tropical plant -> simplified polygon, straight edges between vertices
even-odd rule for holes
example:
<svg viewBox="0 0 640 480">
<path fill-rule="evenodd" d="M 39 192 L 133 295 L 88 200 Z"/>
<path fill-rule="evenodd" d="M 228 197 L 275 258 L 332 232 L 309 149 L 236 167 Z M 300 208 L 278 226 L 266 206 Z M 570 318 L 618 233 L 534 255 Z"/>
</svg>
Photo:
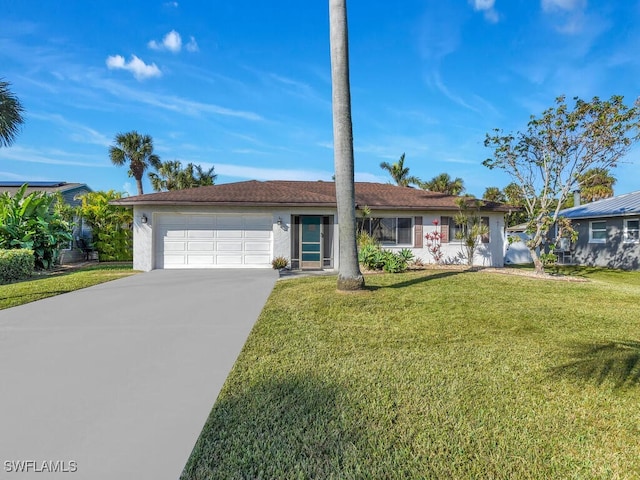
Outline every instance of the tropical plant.
<svg viewBox="0 0 640 480">
<path fill-rule="evenodd" d="M 431 256 L 435 264 L 439 264 L 442 262 L 444 255 L 441 249 L 442 234 L 439 225 L 439 220 L 435 219 L 432 222 L 435 228 L 431 231 L 427 232 L 425 235 L 427 251 Z"/>
<path fill-rule="evenodd" d="M 375 271 L 383 270 L 389 273 L 398 273 L 406 271 L 408 267 L 408 263 L 413 259 L 413 252 L 409 249 L 404 249 L 396 253 L 386 249 L 383 249 L 378 245 L 374 243 L 367 243 L 360 248 L 359 253 L 359 261 L 365 269 Z"/>
<path fill-rule="evenodd" d="M 133 216 L 132 209 L 109 204 L 111 201 L 122 198 L 122 193 L 110 190 L 104 191 L 89 192 L 80 196 L 81 204 L 78 208 L 78 213 L 92 229 L 93 238 L 92 245 L 98 253 L 99 261 L 132 261 L 132 230 Z"/>
<path fill-rule="evenodd" d="M 154 191 L 165 191 L 178 190 L 202 186 L 213 185 L 217 175 L 214 174 L 214 166 L 205 171 L 201 166 L 190 163 L 183 169 L 181 161 L 176 160 L 159 163 L 156 168 L 157 172 L 150 172 L 148 175 Z"/>
<path fill-rule="evenodd" d="M 484 192 L 482 198 L 483 200 L 491 202 L 497 202 L 502 203 L 506 202 L 506 196 L 500 188 L 496 187 L 487 187 Z"/>
<path fill-rule="evenodd" d="M 150 167 L 158 168 L 160 164 L 160 160 L 158 156 L 153 153 L 153 139 L 148 135 L 140 135 L 137 131 L 132 131 L 127 133 L 118 133 L 115 137 L 115 141 L 116 145 L 109 147 L 109 155 L 113 164 L 119 166 L 124 166 L 128 161 L 129 167 L 128 175 L 136 180 L 138 194 L 142 196 L 143 190 L 142 179 L 145 171 Z"/>
<path fill-rule="evenodd" d="M 19 131 L 20 125 L 24 124 L 24 119 L 22 115 L 24 111 L 23 107 L 18 98 L 10 90 L 10 83 L 0 79 L 0 147 L 4 146 L 7 147 L 12 145 Z"/>
<path fill-rule="evenodd" d="M 482 202 L 477 199 L 463 198 L 458 198 L 457 203 L 459 210 L 453 220 L 461 227 L 456 234 L 456 239 L 461 240 L 465 251 L 464 255 L 467 261 L 467 266 L 472 266 L 474 256 L 481 241 L 482 236 L 487 235 L 489 231 L 488 225 L 484 224 L 479 213 Z"/>
<path fill-rule="evenodd" d="M 332 97 L 335 175 L 337 214 L 340 219 L 339 240 L 340 248 L 337 287 L 341 291 L 358 290 L 364 288 L 364 279 L 359 268 L 356 235 L 354 168 L 353 141 L 350 90 L 346 0 L 329 0 L 330 48 L 332 83 Z"/>
<path fill-rule="evenodd" d="M 429 191 L 443 193 L 449 195 L 460 195 L 465 189 L 463 180 L 459 177 L 452 179 L 448 173 L 441 173 L 428 181 L 419 183 L 420 188 Z"/>
<path fill-rule="evenodd" d="M 28 249 L 33 251 L 34 255 L 36 268 L 43 269 L 51 268 L 57 260 L 59 248 L 65 243 L 70 242 L 72 238 L 70 224 L 61 218 L 54 208 L 55 196 L 41 192 L 35 192 L 25 195 L 28 184 L 24 184 L 13 196 L 6 192 L 0 195 L 0 249 Z"/>
<path fill-rule="evenodd" d="M 551 226 L 558 220 L 560 211 L 570 192 L 574 190 L 580 177 L 593 168 L 613 169 L 639 138 L 640 116 L 640 106 L 627 107 L 623 102 L 623 96 L 612 96 L 607 102 L 595 97 L 589 102 L 576 98 L 574 107 L 570 110 L 565 101 L 565 96 L 556 98 L 556 106 L 545 110 L 540 117 L 532 116 L 525 131 L 505 135 L 499 128 L 486 136 L 485 145 L 493 149 L 495 155 L 482 163 L 490 169 L 499 168 L 511 176 L 520 189 L 532 237 L 526 243 L 534 262 L 536 274 L 544 274 L 544 267 L 537 250 L 544 242 Z"/>
<path fill-rule="evenodd" d="M 416 177 L 409 175 L 409 167 L 404 167 L 405 153 L 403 153 L 398 161 L 391 164 L 387 162 L 380 163 L 381 168 L 389 173 L 396 184 L 405 187 L 414 184 L 419 185 L 421 180 Z"/>
<path fill-rule="evenodd" d="M 613 185 L 616 183 L 616 179 L 607 168 L 596 167 L 588 170 L 577 177 L 581 200 L 587 203 L 611 197 L 614 195 Z"/>
</svg>

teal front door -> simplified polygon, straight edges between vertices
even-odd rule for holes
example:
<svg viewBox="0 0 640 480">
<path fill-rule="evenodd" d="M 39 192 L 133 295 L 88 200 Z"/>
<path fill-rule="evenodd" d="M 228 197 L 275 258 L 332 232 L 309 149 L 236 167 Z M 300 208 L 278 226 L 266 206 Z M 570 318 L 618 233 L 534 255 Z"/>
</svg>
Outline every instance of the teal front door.
<svg viewBox="0 0 640 480">
<path fill-rule="evenodd" d="M 301 256 L 300 269 L 322 269 L 322 217 L 318 216 L 301 216 L 301 223 L 300 248 Z"/>
</svg>

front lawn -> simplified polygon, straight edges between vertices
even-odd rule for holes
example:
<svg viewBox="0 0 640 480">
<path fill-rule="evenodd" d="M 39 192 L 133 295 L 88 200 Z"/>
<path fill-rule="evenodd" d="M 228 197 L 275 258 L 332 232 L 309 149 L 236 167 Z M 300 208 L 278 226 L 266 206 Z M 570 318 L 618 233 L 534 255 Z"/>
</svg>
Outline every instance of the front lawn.
<svg viewBox="0 0 640 480">
<path fill-rule="evenodd" d="M 131 275 L 135 273 L 130 264 L 99 264 L 86 267 L 66 273 L 45 273 L 26 281 L 17 282 L 0 286 L 0 310 L 20 305 L 48 297 L 65 293 Z"/>
<path fill-rule="evenodd" d="M 279 281 L 222 390 L 183 473 L 182 479 L 247 478 L 372 478 L 496 479 L 557 478 L 640 478 L 640 284 L 636 282 L 560 282 L 483 272 L 433 271 L 367 276 L 367 292 L 338 295 L 334 276 Z"/>
</svg>

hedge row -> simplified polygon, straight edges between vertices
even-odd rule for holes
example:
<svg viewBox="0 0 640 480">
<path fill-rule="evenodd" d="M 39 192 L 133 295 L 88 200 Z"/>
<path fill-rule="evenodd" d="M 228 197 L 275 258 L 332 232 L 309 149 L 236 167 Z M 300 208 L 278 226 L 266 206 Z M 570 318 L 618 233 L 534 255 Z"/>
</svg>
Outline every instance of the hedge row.
<svg viewBox="0 0 640 480">
<path fill-rule="evenodd" d="M 0 283 L 5 283 L 28 278 L 34 273 L 35 263 L 34 251 L 27 249 L 16 249 L 6 250 L 0 249 Z"/>
</svg>

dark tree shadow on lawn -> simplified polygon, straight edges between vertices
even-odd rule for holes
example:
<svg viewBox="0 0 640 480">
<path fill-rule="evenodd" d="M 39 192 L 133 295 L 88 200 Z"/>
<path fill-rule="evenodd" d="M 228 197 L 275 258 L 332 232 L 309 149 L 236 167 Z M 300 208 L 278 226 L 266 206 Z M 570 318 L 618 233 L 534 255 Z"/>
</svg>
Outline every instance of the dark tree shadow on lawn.
<svg viewBox="0 0 640 480">
<path fill-rule="evenodd" d="M 473 270 L 452 270 L 448 271 L 443 271 L 433 274 L 426 273 L 423 275 L 407 280 L 387 285 L 377 286 L 373 286 L 365 285 L 365 289 L 373 291 L 386 288 L 402 288 L 423 283 L 426 282 L 457 275 L 464 274 L 471 272 Z"/>
<path fill-rule="evenodd" d="M 612 382 L 615 388 L 632 387 L 640 385 L 640 341 L 609 341 L 575 345 L 572 356 L 573 360 L 552 370 L 553 375 L 590 382 L 594 382 L 598 385 L 602 385 L 606 382 Z"/>
<path fill-rule="evenodd" d="M 356 433 L 345 430 L 340 403 L 340 388 L 311 377 L 294 376 L 290 378 L 267 379 L 248 388 L 236 395 L 220 395 L 184 469 L 181 479 L 241 478 L 245 479 L 272 478 L 324 478 L 328 472 L 334 472 L 337 478 L 351 475 L 343 471 L 342 460 L 347 449 L 353 449 L 358 442 Z"/>
</svg>

